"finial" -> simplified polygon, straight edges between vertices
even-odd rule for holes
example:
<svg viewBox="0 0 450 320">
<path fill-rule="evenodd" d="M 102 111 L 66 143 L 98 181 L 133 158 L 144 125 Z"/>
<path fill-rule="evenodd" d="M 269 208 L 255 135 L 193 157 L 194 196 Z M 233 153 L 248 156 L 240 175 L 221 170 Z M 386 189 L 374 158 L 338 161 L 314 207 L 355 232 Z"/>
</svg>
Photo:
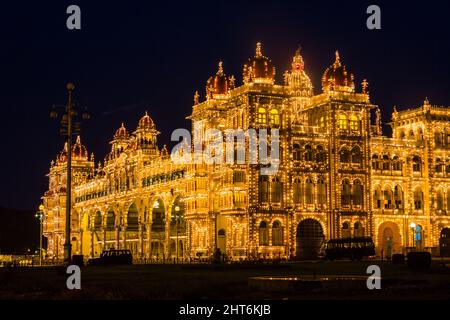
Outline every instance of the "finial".
<svg viewBox="0 0 450 320">
<path fill-rule="evenodd" d="M 424 101 L 424 105 L 430 105 L 430 103 L 428 97 L 426 97 Z"/>
<path fill-rule="evenodd" d="M 256 48 L 256 57 L 258 57 L 262 56 L 261 43 L 262 42 L 258 42 Z"/>
<path fill-rule="evenodd" d="M 145 114 L 144 116 L 148 116 L 148 113 L 146 109 Z"/>
<path fill-rule="evenodd" d="M 198 91 L 195 91 L 194 98 L 194 105 L 198 105 L 199 103 L 199 95 Z"/>
<path fill-rule="evenodd" d="M 288 85 L 289 74 L 290 73 L 286 70 L 283 75 L 284 80 L 284 84 L 287 85 Z"/>
<path fill-rule="evenodd" d="M 94 162 L 94 153 L 92 152 L 90 157 L 90 161 Z"/>
<path fill-rule="evenodd" d="M 219 61 L 218 66 L 218 70 L 217 74 L 220 75 L 224 74 L 223 73 L 223 62 L 221 61 Z"/>
<path fill-rule="evenodd" d="M 338 50 L 336 50 L 335 55 L 335 64 L 334 62 L 335 67 L 337 67 L 341 66 L 340 55 Z"/>
<path fill-rule="evenodd" d="M 362 82 L 362 93 L 364 94 L 368 94 L 368 93 L 367 89 L 369 84 L 365 78 Z"/>
<path fill-rule="evenodd" d="M 235 79 L 234 75 L 231 75 L 229 79 L 230 85 L 230 89 L 234 89 L 235 85 Z"/>
<path fill-rule="evenodd" d="M 67 83 L 66 87 L 68 91 L 72 91 L 76 88 L 75 87 L 74 83 L 70 82 L 68 83 Z"/>
<path fill-rule="evenodd" d="M 80 135 L 78 135 L 76 140 L 76 144 L 81 144 L 81 142 Z"/>
</svg>

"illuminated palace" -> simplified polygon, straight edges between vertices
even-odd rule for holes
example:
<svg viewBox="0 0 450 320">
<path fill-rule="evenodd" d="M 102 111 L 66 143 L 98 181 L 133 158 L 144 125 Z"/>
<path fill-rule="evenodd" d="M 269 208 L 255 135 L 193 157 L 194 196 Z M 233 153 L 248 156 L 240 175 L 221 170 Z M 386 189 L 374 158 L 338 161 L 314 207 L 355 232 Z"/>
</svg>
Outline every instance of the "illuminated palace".
<svg viewBox="0 0 450 320">
<path fill-rule="evenodd" d="M 362 81 L 361 90 L 356 90 L 353 74 L 343 65 L 337 51 L 334 63 L 326 69 L 322 77 L 321 93 L 315 95 L 300 52 L 295 52 L 290 70 L 285 72 L 283 85 L 275 83 L 275 68 L 258 43 L 255 54 L 243 67 L 243 85 L 236 86 L 234 77 L 226 75 L 221 62 L 216 73 L 206 81 L 206 99 L 202 102 L 196 92 L 190 118 L 201 136 L 206 129 L 246 129 L 276 128 L 280 130 L 280 160 L 277 174 L 269 176 L 260 175 L 261 164 L 251 164 L 247 156 L 244 164 L 175 164 L 166 147 L 158 147 L 156 125 L 146 112 L 139 121 L 135 130 L 131 132 L 122 124 L 116 131 L 110 144 L 111 150 L 104 160 L 96 165 L 79 137 L 73 147 L 73 200 L 71 241 L 74 254 L 97 256 L 105 248 L 129 248 L 136 259 L 191 259 L 208 257 L 218 248 L 231 259 L 262 258 L 310 258 L 315 256 L 322 241 L 331 238 L 369 236 L 373 238 L 379 256 L 416 249 L 429 250 L 434 254 L 444 252 L 450 236 L 450 107 L 432 106 L 427 99 L 422 106 L 401 111 L 394 108 L 391 121 L 392 137 L 383 136 L 380 109 L 370 101 L 367 81 Z M 45 207 L 44 234 L 48 239 L 47 257 L 59 259 L 63 257 L 65 217 L 67 146 L 51 164 L 49 175 L 49 189 L 43 197 Z"/>
</svg>

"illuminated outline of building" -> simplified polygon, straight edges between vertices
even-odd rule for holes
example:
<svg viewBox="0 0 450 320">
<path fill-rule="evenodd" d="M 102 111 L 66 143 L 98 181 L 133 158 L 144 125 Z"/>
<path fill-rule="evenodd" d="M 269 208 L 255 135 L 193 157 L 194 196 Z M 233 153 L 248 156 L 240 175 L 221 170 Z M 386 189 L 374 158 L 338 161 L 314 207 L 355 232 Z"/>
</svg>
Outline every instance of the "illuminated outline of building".
<svg viewBox="0 0 450 320">
<path fill-rule="evenodd" d="M 226 75 L 220 61 L 217 73 L 208 79 L 206 87 L 206 101 L 200 102 L 196 91 L 192 113 L 188 118 L 200 124 L 200 134 L 209 128 L 223 129 L 280 128 L 280 167 L 276 176 L 260 176 L 260 165 L 242 164 L 174 164 L 165 146 L 160 150 L 157 144 L 158 132 L 153 121 L 147 113 L 141 118 L 135 131 L 131 135 L 122 123 L 111 142 L 111 151 L 97 167 L 78 137 L 73 147 L 74 205 L 72 221 L 72 237 L 73 253 L 96 257 L 105 248 L 130 248 L 135 258 L 172 259 L 177 256 L 184 259 L 210 256 L 218 246 L 231 259 L 256 257 L 307 258 L 314 257 L 322 239 L 372 235 L 379 255 L 402 252 L 408 247 L 433 247 L 433 253 L 438 253 L 440 239 L 450 239 L 450 107 L 432 106 L 427 99 L 421 107 L 392 113 L 393 138 L 382 136 L 380 109 L 370 102 L 367 82 L 363 80 L 361 92 L 356 92 L 353 76 L 341 62 L 338 51 L 334 63 L 323 72 L 321 93 L 315 96 L 299 50 L 294 54 L 291 70 L 284 73 L 284 85 L 275 84 L 275 68 L 270 59 L 264 56 L 258 42 L 255 56 L 249 59 L 243 70 L 243 85 L 235 88 L 235 79 Z M 49 189 L 43 197 L 45 208 L 44 234 L 48 239 L 47 257 L 63 258 L 67 146 L 50 165 Z"/>
</svg>

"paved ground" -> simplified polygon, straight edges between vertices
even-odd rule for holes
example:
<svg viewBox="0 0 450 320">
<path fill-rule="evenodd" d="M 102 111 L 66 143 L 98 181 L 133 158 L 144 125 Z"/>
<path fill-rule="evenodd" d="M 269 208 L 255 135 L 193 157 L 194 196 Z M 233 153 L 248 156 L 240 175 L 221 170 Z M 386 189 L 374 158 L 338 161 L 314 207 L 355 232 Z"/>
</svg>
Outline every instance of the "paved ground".
<svg viewBox="0 0 450 320">
<path fill-rule="evenodd" d="M 388 262 L 374 261 L 336 261 L 332 262 L 303 262 L 279 264 L 251 265 L 142 265 L 107 267 L 86 267 L 82 269 L 82 290 L 67 290 L 65 269 L 60 267 L 30 268 L 22 268 L 11 270 L 0 268 L 0 299 L 450 299 L 450 268 L 434 262 L 430 271 L 425 273 L 409 271 L 406 265 L 393 265 Z M 283 276 L 288 277 L 306 275 L 352 275 L 367 276 L 366 269 L 371 264 L 379 264 L 382 274 L 382 289 L 370 291 L 366 288 L 351 288 L 344 286 L 340 288 L 297 288 L 286 290 L 268 291 L 249 286 L 249 278 L 257 276 Z"/>
</svg>

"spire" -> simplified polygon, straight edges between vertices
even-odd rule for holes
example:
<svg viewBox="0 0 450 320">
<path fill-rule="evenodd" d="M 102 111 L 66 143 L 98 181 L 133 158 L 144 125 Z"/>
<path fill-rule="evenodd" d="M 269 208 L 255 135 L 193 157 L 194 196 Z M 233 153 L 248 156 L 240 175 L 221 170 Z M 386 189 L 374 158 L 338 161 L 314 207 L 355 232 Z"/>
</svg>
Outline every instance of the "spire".
<svg viewBox="0 0 450 320">
<path fill-rule="evenodd" d="M 223 75 L 223 62 L 221 61 L 219 61 L 218 66 L 218 70 L 217 75 Z"/>
<path fill-rule="evenodd" d="M 301 70 L 305 69 L 304 68 L 304 63 L 303 59 L 301 55 L 301 51 L 300 46 L 296 51 L 294 56 L 293 58 L 292 67 L 292 71 Z"/>
<path fill-rule="evenodd" d="M 198 105 L 199 103 L 199 95 L 198 91 L 195 91 L 194 98 L 194 105 Z"/>
<path fill-rule="evenodd" d="M 259 57 L 261 57 L 262 56 L 261 43 L 262 42 L 258 42 L 256 48 L 256 55 L 254 56 Z"/>
<path fill-rule="evenodd" d="M 368 94 L 368 93 L 367 89 L 369 84 L 365 78 L 362 82 L 362 93 L 364 94 Z"/>
<path fill-rule="evenodd" d="M 336 50 L 335 55 L 335 60 L 334 65 L 335 67 L 339 67 L 341 66 L 340 55 L 338 50 Z"/>
<path fill-rule="evenodd" d="M 234 89 L 235 87 L 235 79 L 234 75 L 231 75 L 229 79 L 230 85 L 230 89 Z"/>
</svg>

